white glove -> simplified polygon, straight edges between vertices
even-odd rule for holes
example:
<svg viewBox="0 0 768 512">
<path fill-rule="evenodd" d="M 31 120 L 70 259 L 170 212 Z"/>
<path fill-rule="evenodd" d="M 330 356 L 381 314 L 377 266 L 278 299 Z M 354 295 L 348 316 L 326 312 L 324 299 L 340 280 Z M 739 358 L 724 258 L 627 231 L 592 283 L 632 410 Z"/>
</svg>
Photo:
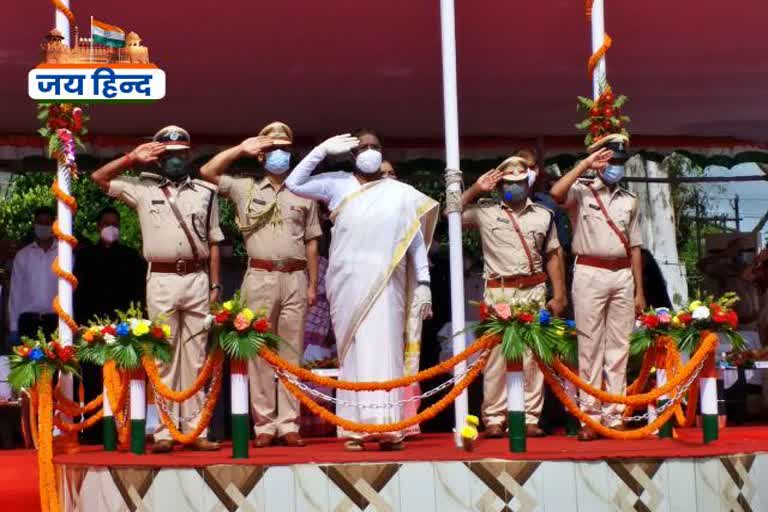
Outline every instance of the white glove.
<svg viewBox="0 0 768 512">
<path fill-rule="evenodd" d="M 338 135 L 328 139 L 318 146 L 326 155 L 337 155 L 344 154 L 355 148 L 359 145 L 359 139 L 348 134 Z"/>
<path fill-rule="evenodd" d="M 419 309 L 422 320 L 428 319 L 432 317 L 432 301 L 431 290 L 428 284 L 419 284 L 414 288 L 413 307 Z"/>
</svg>

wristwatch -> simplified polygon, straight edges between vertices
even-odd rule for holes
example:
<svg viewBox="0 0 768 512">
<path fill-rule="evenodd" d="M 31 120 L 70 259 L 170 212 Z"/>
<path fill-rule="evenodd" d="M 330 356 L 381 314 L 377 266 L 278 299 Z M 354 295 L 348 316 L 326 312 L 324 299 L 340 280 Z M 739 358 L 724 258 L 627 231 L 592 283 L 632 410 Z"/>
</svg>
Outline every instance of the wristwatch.
<svg viewBox="0 0 768 512">
<path fill-rule="evenodd" d="M 220 292 L 224 289 L 223 288 L 221 284 L 215 283 L 210 285 L 210 291 L 217 290 Z"/>
</svg>

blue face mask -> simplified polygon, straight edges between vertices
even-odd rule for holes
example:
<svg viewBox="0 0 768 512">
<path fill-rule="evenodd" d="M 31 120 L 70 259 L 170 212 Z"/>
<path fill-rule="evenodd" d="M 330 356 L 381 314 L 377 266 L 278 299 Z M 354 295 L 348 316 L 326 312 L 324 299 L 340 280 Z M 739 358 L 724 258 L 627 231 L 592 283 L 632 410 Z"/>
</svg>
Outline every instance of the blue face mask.
<svg viewBox="0 0 768 512">
<path fill-rule="evenodd" d="M 518 203 L 524 200 L 528 195 L 528 191 L 527 180 L 526 182 L 512 183 L 506 183 L 502 185 L 503 197 L 504 201 L 510 203 Z"/>
<path fill-rule="evenodd" d="M 266 154 L 265 168 L 269 173 L 277 175 L 283 174 L 289 170 L 291 153 L 287 151 L 279 149 L 276 149 Z"/>
<path fill-rule="evenodd" d="M 607 166 L 601 173 L 600 175 L 604 182 L 610 185 L 616 184 L 624 177 L 625 169 L 624 165 L 617 165 L 613 164 Z"/>
</svg>

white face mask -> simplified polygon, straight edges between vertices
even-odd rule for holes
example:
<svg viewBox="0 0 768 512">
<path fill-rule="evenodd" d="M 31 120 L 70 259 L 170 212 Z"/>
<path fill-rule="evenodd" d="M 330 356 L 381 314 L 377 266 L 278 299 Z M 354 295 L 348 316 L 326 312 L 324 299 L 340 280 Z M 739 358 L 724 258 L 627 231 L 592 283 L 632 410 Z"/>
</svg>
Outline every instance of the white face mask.
<svg viewBox="0 0 768 512">
<path fill-rule="evenodd" d="M 374 174 L 379 171 L 382 163 L 382 155 L 380 151 L 372 149 L 368 149 L 358 154 L 355 161 L 357 170 L 365 174 Z"/>
<path fill-rule="evenodd" d="M 265 161 L 265 169 L 272 174 L 281 175 L 289 170 L 291 153 L 281 149 L 277 149 L 267 153 Z"/>
<path fill-rule="evenodd" d="M 118 227 L 114 226 L 106 226 L 100 230 L 100 235 L 102 240 L 108 243 L 113 243 L 119 239 L 120 231 Z"/>
<path fill-rule="evenodd" d="M 537 170 L 529 168 L 528 169 L 528 184 L 529 188 L 532 188 L 536 180 L 538 174 Z"/>
</svg>

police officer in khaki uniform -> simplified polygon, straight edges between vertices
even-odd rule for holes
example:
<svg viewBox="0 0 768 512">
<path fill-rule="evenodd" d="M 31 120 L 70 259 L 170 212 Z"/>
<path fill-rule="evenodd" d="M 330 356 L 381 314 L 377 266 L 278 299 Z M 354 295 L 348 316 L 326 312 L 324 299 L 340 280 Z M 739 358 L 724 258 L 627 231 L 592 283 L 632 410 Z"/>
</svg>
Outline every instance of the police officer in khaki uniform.
<svg viewBox="0 0 768 512">
<path fill-rule="evenodd" d="M 189 133 L 176 126 L 168 126 L 155 134 L 153 142 L 141 145 L 126 155 L 107 164 L 92 174 L 92 179 L 110 196 L 121 200 L 137 211 L 142 232 L 143 254 L 149 265 L 147 288 L 147 307 L 150 317 L 165 316 L 172 331 L 173 356 L 169 364 L 159 363 L 160 374 L 165 384 L 174 389 L 184 389 L 193 384 L 206 358 L 205 320 L 210 311 L 209 300 L 217 300 L 219 289 L 219 255 L 218 244 L 224 237 L 220 228 L 216 187 L 190 176 Z M 194 429 L 197 420 L 188 417 L 202 407 L 205 395 L 202 391 L 181 404 L 170 402 L 169 407 L 173 416 L 183 419 L 179 428 L 186 433 Z M 171 452 L 172 442 L 169 432 L 164 428 L 155 434 L 154 453 Z M 208 441 L 205 430 L 190 448 L 207 451 L 219 449 L 219 444 Z M 155 167 L 156 172 L 144 172 L 138 177 L 120 177 L 122 173 L 136 166 Z"/>
<path fill-rule="evenodd" d="M 538 301 L 543 306 L 546 301 L 546 283 L 548 275 L 552 283 L 553 297 L 545 306 L 555 315 L 561 315 L 567 304 L 557 232 L 554 226 L 552 211 L 531 201 L 529 197 L 529 170 L 524 158 L 515 156 L 506 160 L 495 169 L 483 175 L 461 196 L 464 209 L 462 220 L 464 225 L 477 228 L 480 232 L 484 257 L 485 299 L 488 304 Z M 485 437 L 494 438 L 503 436 L 507 413 L 506 398 L 506 362 L 499 345 L 492 351 L 484 373 L 482 415 L 485 428 Z M 543 403 L 543 375 L 528 352 L 524 360 L 525 412 L 528 437 L 539 437 L 547 435 L 538 425 Z M 478 195 L 498 189 L 503 200 L 485 199 L 474 205 L 470 205 Z"/>
<path fill-rule="evenodd" d="M 276 122 L 268 125 L 257 136 L 219 154 L 203 167 L 201 173 L 205 179 L 218 184 L 220 193 L 234 202 L 237 212 L 238 225 L 244 237 L 250 264 L 243 282 L 242 295 L 251 308 L 267 308 L 274 331 L 289 345 L 280 349 L 280 356 L 296 364 L 303 352 L 304 329 L 307 306 L 315 303 L 318 273 L 318 239 L 322 233 L 315 202 L 298 196 L 286 188 L 283 183 L 292 164 L 293 155 L 290 150 L 294 135 L 287 125 Z M 305 446 L 298 432 L 300 410 L 298 402 L 275 379 L 274 370 L 260 358 L 253 358 L 249 363 L 250 397 L 257 447 L 266 447 L 276 442 L 288 446 Z M 260 158 L 266 171 L 264 178 L 230 176 L 223 174 L 237 158 L 245 155 Z"/>
<path fill-rule="evenodd" d="M 634 195 L 617 186 L 624 174 L 624 164 L 627 159 L 625 148 L 628 138 L 619 134 L 610 134 L 588 148 L 591 155 L 564 176 L 553 186 L 550 193 L 554 199 L 568 209 L 573 229 L 572 249 L 576 259 L 573 286 L 574 310 L 578 334 L 580 378 L 594 386 L 615 394 L 624 394 L 626 389 L 626 369 L 629 351 L 629 340 L 635 316 L 645 309 L 641 250 L 642 240 L 639 223 L 637 202 Z M 587 414 L 613 428 L 623 428 L 620 416 L 624 408 L 618 404 L 602 404 L 585 392 L 581 396 Z M 582 426 L 578 438 L 585 441 L 597 439 L 597 432 L 586 426 Z M 589 169 L 597 170 L 597 177 L 592 181 L 578 179 Z"/>
</svg>

